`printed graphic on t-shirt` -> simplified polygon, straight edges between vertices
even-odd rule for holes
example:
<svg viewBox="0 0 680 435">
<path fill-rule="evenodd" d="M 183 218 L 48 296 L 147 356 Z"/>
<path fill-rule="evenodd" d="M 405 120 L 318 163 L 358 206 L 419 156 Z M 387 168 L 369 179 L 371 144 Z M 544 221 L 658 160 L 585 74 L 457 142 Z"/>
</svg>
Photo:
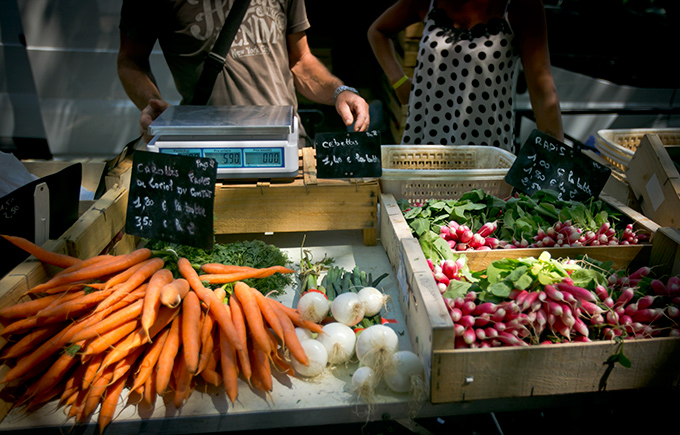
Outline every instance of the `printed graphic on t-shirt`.
<svg viewBox="0 0 680 435">
<path fill-rule="evenodd" d="M 230 53 L 233 58 L 239 58 L 270 54 L 272 44 L 284 43 L 285 34 L 286 17 L 279 0 L 251 0 L 250 6 L 232 43 Z M 219 0 L 189 0 L 189 3 L 202 4 L 202 11 L 194 16 L 195 23 L 189 27 L 191 33 L 196 39 L 207 40 L 219 31 L 226 18 L 226 2 Z"/>
</svg>

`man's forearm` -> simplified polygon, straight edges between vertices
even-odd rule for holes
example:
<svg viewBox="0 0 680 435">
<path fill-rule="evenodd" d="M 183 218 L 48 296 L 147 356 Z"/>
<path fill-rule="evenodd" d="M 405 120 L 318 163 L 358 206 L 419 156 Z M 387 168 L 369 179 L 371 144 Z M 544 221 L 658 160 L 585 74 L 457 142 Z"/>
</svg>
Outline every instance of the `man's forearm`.
<svg viewBox="0 0 680 435">
<path fill-rule="evenodd" d="M 145 70 L 132 62 L 125 59 L 118 59 L 118 75 L 125 91 L 128 96 L 137 108 L 141 110 L 148 105 L 149 100 L 154 99 L 162 99 L 161 94 L 155 82 L 155 80 L 150 70 Z"/>
</svg>

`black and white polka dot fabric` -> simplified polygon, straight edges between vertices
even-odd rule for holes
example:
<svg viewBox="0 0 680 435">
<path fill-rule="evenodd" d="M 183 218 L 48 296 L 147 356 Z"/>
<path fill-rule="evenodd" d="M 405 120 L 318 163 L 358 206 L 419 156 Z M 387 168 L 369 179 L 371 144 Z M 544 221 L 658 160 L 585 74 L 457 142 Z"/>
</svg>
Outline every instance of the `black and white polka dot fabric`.
<svg viewBox="0 0 680 435">
<path fill-rule="evenodd" d="M 401 144 L 467 145 L 491 145 L 513 152 L 513 131 L 514 121 L 513 98 L 515 87 L 515 71 L 519 59 L 513 44 L 513 34 L 506 19 L 497 18 L 469 29 L 454 28 L 451 21 L 442 10 L 433 7 L 427 15 L 419 47 L 407 119 Z"/>
</svg>

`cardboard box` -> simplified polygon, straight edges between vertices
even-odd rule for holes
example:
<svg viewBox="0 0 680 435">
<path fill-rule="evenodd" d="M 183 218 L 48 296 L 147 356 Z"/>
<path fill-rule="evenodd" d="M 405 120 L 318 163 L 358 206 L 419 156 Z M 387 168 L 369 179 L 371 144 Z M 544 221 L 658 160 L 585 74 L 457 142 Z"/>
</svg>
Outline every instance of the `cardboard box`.
<svg viewBox="0 0 680 435">
<path fill-rule="evenodd" d="M 676 145 L 664 146 L 657 134 L 646 134 L 640 141 L 639 146 L 635 152 L 626 171 L 626 176 L 631 188 L 639 200 L 642 211 L 645 215 L 660 225 L 668 227 L 680 228 L 680 174 L 673 160 L 673 155 L 677 161 L 680 151 L 680 146 Z"/>
</svg>

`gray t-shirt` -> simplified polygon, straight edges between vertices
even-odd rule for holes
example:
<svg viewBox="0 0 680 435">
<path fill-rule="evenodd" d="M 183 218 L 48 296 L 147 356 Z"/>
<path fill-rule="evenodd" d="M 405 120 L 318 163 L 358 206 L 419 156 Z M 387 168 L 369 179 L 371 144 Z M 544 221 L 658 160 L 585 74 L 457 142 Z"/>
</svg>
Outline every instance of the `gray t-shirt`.
<svg viewBox="0 0 680 435">
<path fill-rule="evenodd" d="M 297 102 L 293 78 L 289 65 L 286 35 L 307 30 L 309 26 L 304 0 L 251 0 L 249 8 L 235 37 L 228 55 L 225 67 L 218 77 L 208 104 L 215 105 L 290 105 L 297 109 Z M 234 0 L 218 0 L 207 2 L 196 0 L 124 0 L 121 13 L 120 29 L 130 37 L 141 42 L 158 41 L 182 99 L 182 104 L 190 103 L 202 66 L 203 60 L 212 47 Z"/>
</svg>

